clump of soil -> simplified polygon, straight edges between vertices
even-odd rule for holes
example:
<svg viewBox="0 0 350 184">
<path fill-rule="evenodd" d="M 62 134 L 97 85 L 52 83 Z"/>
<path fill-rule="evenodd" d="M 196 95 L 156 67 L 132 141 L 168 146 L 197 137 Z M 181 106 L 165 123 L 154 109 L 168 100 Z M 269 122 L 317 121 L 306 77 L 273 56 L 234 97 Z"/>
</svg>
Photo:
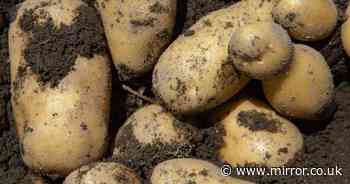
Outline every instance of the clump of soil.
<svg viewBox="0 0 350 184">
<path fill-rule="evenodd" d="M 76 11 L 80 13 L 73 21 L 72 25 L 66 25 L 62 24 L 58 28 L 51 18 L 43 11 L 39 14 L 34 13 L 35 9 L 25 11 L 19 22 L 21 29 L 25 32 L 31 33 L 32 36 L 29 39 L 28 47 L 24 51 L 24 57 L 27 65 L 31 70 L 31 71 L 39 76 L 39 81 L 44 85 L 48 84 L 52 87 L 56 87 L 60 82 L 70 71 L 74 70 L 74 66 L 77 58 L 79 56 L 91 58 L 96 54 L 106 54 L 107 48 L 106 42 L 102 25 L 100 20 L 95 10 L 93 8 L 83 5 Z M 48 2 L 35 8 L 39 8 L 50 5 Z M 45 23 L 38 23 L 39 20 L 45 19 Z"/>
<path fill-rule="evenodd" d="M 180 143 L 174 140 L 173 143 L 165 143 L 161 140 L 154 140 L 153 143 L 149 144 L 140 143 L 135 136 L 133 130 L 133 123 L 128 123 L 130 124 L 124 126 L 118 134 L 115 144 L 118 149 L 118 154 L 113 155 L 113 159 L 118 162 L 122 163 L 137 171 L 139 175 L 144 178 L 148 178 L 151 173 L 150 172 L 154 166 L 163 161 L 176 158 L 188 158 L 194 156 L 195 150 L 195 145 L 202 140 L 200 135 L 196 129 L 192 127 L 187 124 L 181 122 L 177 122 L 174 124 L 178 132 L 184 136 L 184 140 L 189 142 Z"/>
<path fill-rule="evenodd" d="M 238 114 L 238 121 L 239 125 L 243 126 L 251 130 L 252 131 L 267 131 L 273 133 L 275 133 L 279 131 L 280 121 L 267 116 L 266 114 L 259 112 L 255 110 L 250 110 L 252 111 L 243 111 Z"/>
</svg>

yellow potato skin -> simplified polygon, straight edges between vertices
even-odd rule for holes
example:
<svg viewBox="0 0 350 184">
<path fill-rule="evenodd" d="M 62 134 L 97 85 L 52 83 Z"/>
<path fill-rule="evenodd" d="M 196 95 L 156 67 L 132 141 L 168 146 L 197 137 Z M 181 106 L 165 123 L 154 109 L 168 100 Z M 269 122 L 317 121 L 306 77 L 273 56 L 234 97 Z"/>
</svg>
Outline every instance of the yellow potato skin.
<svg viewBox="0 0 350 184">
<path fill-rule="evenodd" d="M 271 13 L 274 4 L 272 1 L 256 0 L 245 0 L 237 3 L 231 6 L 211 13 L 200 20 L 182 35 L 175 40 L 161 56 L 153 72 L 153 87 L 155 92 L 161 99 L 166 107 L 175 113 L 182 114 L 191 114 L 205 111 L 218 105 L 224 102 L 233 96 L 249 82 L 248 78 L 244 76 L 240 76 L 235 70 L 232 63 L 228 58 L 228 50 L 229 42 L 233 32 L 242 26 L 259 21 L 273 21 Z"/>
<path fill-rule="evenodd" d="M 21 88 L 16 89 L 13 85 L 11 90 L 13 95 L 11 100 L 16 127 L 22 150 L 22 156 L 26 165 L 33 170 L 47 174 L 64 175 L 84 164 L 100 159 L 103 155 L 106 149 L 107 131 L 109 118 L 111 87 L 111 80 L 110 67 L 108 57 L 99 55 L 95 55 L 90 59 L 80 56 L 76 59 L 75 70 L 70 72 L 55 88 L 41 85 L 38 81 L 38 76 L 28 69 L 25 75 Z M 9 34 L 9 48 L 11 64 L 11 79 L 12 85 L 19 78 L 18 68 L 25 65 L 23 53 L 27 46 L 29 35 L 22 30 L 19 26 L 19 20 L 25 10 L 30 9 L 48 0 L 27 0 L 22 5 L 17 14 L 16 20 L 11 24 Z M 58 26 L 62 23 L 70 25 L 73 19 L 78 15 L 76 9 L 82 5 L 81 0 L 52 0 L 53 5 L 38 9 L 33 13 L 37 13 L 42 10 L 49 13 L 53 20 Z"/>
<path fill-rule="evenodd" d="M 186 184 L 190 183 L 221 184 L 254 184 L 254 183 L 234 178 L 230 177 L 225 177 L 220 174 L 220 168 L 213 164 L 209 162 L 196 159 L 187 158 L 183 159 L 176 159 L 165 161 L 159 164 L 155 167 L 151 176 L 151 184 Z"/>
<path fill-rule="evenodd" d="M 225 135 L 223 138 L 224 142 L 223 146 L 219 151 L 219 158 L 233 166 L 243 166 L 246 164 L 251 164 L 270 167 L 278 167 L 285 166 L 295 159 L 303 149 L 303 137 L 298 128 L 289 121 L 281 117 L 272 110 L 264 103 L 255 99 L 245 97 L 238 101 L 235 101 L 226 105 L 224 109 L 225 113 L 221 113 L 221 120 L 219 123 L 224 127 Z M 263 114 L 269 120 L 258 120 L 251 126 L 256 126 L 254 130 L 241 123 L 241 113 L 246 113 L 248 112 L 253 112 Z M 270 128 L 260 128 L 265 126 Z M 255 124 L 260 122 L 260 125 Z M 267 123 L 264 126 L 263 123 Z"/>
<path fill-rule="evenodd" d="M 287 32 L 279 25 L 273 22 L 259 22 L 243 26 L 236 31 L 233 35 L 230 42 L 229 49 L 230 56 L 237 70 L 252 78 L 257 79 L 264 80 L 275 76 L 286 71 L 290 62 L 291 64 L 294 49 L 292 41 Z"/>
<path fill-rule="evenodd" d="M 102 18 L 106 35 L 113 60 L 115 65 L 119 72 L 121 79 L 126 80 L 141 76 L 152 70 L 154 65 L 157 61 L 161 53 L 169 43 L 171 40 L 176 17 L 177 0 L 137 0 L 133 1 L 115 0 L 97 0 L 98 8 Z"/>
<path fill-rule="evenodd" d="M 117 163 L 109 162 L 100 162 L 96 163 L 81 167 L 81 168 L 71 173 L 65 180 L 62 184 L 92 184 L 90 183 L 99 184 L 107 183 L 110 184 L 142 184 L 139 178 L 134 172 L 134 171 L 121 164 Z"/>
<path fill-rule="evenodd" d="M 263 81 L 263 87 L 264 93 L 270 104 L 280 113 L 285 116 L 300 119 L 315 120 L 322 119 L 327 112 L 328 107 L 330 107 L 333 101 L 334 93 L 334 89 L 333 78 L 329 67 L 323 56 L 317 51 L 308 46 L 297 44 L 295 47 L 295 53 L 293 61 L 288 72 L 285 73 L 270 80 Z"/>
<path fill-rule="evenodd" d="M 295 39 L 302 41 L 316 41 L 321 40 L 325 38 L 330 35 L 335 28 L 338 20 L 338 14 L 336 6 L 332 0 L 280 0 L 275 7 L 273 11 L 273 15 L 277 22 L 279 23 L 288 30 L 290 35 Z"/>
<path fill-rule="evenodd" d="M 130 116 L 124 124 L 118 131 L 115 141 L 115 146 L 113 154 L 113 158 L 120 158 L 128 157 L 129 152 L 124 152 L 127 150 L 122 150 L 120 145 L 117 144 L 118 142 L 123 140 L 124 133 L 128 130 L 128 126 L 132 126 L 132 136 L 135 136 L 135 139 L 142 145 L 153 145 L 158 143 L 167 144 L 190 144 L 189 139 L 188 141 L 186 135 L 192 135 L 192 132 L 188 132 L 178 128 L 175 123 L 183 123 L 178 120 L 170 113 L 164 108 L 159 105 L 151 104 L 153 105 L 148 105 L 139 109 Z"/>
<path fill-rule="evenodd" d="M 181 135 L 176 128 L 174 124 L 177 120 L 173 115 L 169 113 L 162 107 L 158 105 L 148 105 L 139 109 L 133 114 L 128 119 L 123 126 L 119 131 L 123 131 L 124 127 L 132 123 L 134 135 L 139 142 L 145 144 L 151 144 L 155 141 L 160 139 L 164 143 L 172 143 L 173 141 L 180 142 L 187 141 Z M 117 136 L 118 139 L 118 133 Z"/>
<path fill-rule="evenodd" d="M 350 12 L 350 6 L 348 6 L 346 11 L 345 16 L 346 19 L 342 26 L 341 33 L 341 38 L 344 50 L 346 51 L 347 55 L 349 55 L 350 57 L 350 22 L 349 18 Z"/>
</svg>

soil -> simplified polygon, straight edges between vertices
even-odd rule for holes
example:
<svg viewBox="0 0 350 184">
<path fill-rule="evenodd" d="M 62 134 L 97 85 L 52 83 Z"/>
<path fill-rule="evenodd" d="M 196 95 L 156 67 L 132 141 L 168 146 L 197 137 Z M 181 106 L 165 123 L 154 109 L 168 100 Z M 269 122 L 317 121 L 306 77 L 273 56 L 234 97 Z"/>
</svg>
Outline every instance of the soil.
<svg viewBox="0 0 350 184">
<path fill-rule="evenodd" d="M 265 114 L 257 111 L 256 110 L 253 110 L 249 111 L 243 111 L 238 114 L 238 119 L 239 125 L 247 128 L 252 131 L 265 131 L 273 133 L 279 132 L 280 121 L 271 117 L 269 117 Z"/>
<path fill-rule="evenodd" d="M 107 50 L 107 46 L 101 21 L 98 16 L 95 10 L 87 5 L 83 5 L 77 9 L 78 15 L 73 21 L 71 25 L 66 25 L 62 24 L 58 28 L 51 18 L 47 16 L 47 12 L 41 11 L 38 15 L 35 10 L 49 5 L 49 3 L 43 3 L 39 6 L 25 11 L 19 22 L 19 26 L 23 31 L 32 35 L 29 40 L 28 46 L 24 51 L 24 56 L 26 63 L 26 68 L 30 68 L 33 73 L 39 75 L 38 79 L 41 84 L 56 87 L 60 82 L 70 71 L 74 70 L 75 61 L 79 55 L 89 58 L 93 58 L 94 54 L 101 55 L 101 54 L 105 55 Z M 24 74 L 15 81 L 21 84 L 21 80 L 25 79 L 26 74 Z M 19 66 L 19 70 L 27 70 Z M 37 21 L 45 19 L 43 23 Z"/>
<path fill-rule="evenodd" d="M 194 157 L 195 149 L 198 142 L 201 142 L 202 138 L 197 129 L 185 123 L 179 122 L 174 123 L 175 128 L 179 133 L 184 134 L 184 139 L 187 142 L 180 142 L 175 140 L 171 143 L 165 143 L 157 137 L 154 137 L 153 143 L 146 144 L 140 143 L 135 136 L 133 130 L 133 126 L 135 126 L 135 120 L 131 119 L 130 123 L 122 128 L 118 133 L 115 143 L 119 154 L 113 155 L 113 160 L 119 162 L 137 171 L 139 175 L 143 178 L 148 178 L 150 175 L 153 167 L 157 164 L 168 159 Z M 133 116 L 129 117 L 133 118 Z"/>
<path fill-rule="evenodd" d="M 346 146 L 350 139 L 350 86 L 349 59 L 345 54 L 340 43 L 340 30 L 341 18 L 337 29 L 329 38 L 323 41 L 313 43 L 310 45 L 319 50 L 325 57 L 332 68 L 335 84 L 337 86 L 336 95 L 337 110 L 333 118 L 329 121 L 317 122 L 295 122 L 303 132 L 305 140 L 305 152 L 302 154 L 294 165 L 300 167 L 320 167 L 325 168 L 338 166 L 343 168 L 343 176 L 314 177 L 282 177 L 248 178 L 262 184 L 327 184 L 331 183 L 342 184 L 350 183 L 350 147 Z M 13 12 L 15 5 L 23 0 L 0 0 L 0 14 L 6 15 L 5 28 L 0 29 L 0 143 L 0 184 L 10 184 L 27 183 L 30 174 L 28 169 L 24 165 L 20 156 L 20 150 L 12 120 L 10 101 L 10 90 L 8 50 L 8 21 L 10 17 L 8 11 Z M 176 34 L 186 31 L 193 23 L 206 14 L 211 11 L 224 7 L 237 1 L 238 0 L 179 0 L 179 10 L 178 23 L 176 27 Z M 133 111 L 146 103 L 141 99 L 122 90 L 120 83 L 116 79 L 118 73 L 114 70 L 113 96 L 112 100 L 114 105 L 112 109 L 111 126 L 110 133 L 114 135 L 118 128 Z M 215 160 L 216 156 L 215 150 L 220 146 L 219 142 L 223 133 L 219 128 L 210 128 L 202 130 L 203 133 L 201 143 L 196 146 L 196 151 L 195 156 L 205 159 L 211 160 Z M 150 82 L 149 78 L 137 82 L 129 86 L 147 96 L 151 96 Z M 341 17 L 348 2 L 347 0 L 334 0 L 338 6 Z M 59 179 L 55 181 L 50 180 L 49 184 L 61 184 L 62 180 Z M 105 158 L 110 159 L 112 148 Z M 94 0 L 85 0 L 92 4 Z M 113 135 L 110 139 L 112 143 L 114 139 Z M 304 125 L 308 123 L 309 127 Z"/>
</svg>

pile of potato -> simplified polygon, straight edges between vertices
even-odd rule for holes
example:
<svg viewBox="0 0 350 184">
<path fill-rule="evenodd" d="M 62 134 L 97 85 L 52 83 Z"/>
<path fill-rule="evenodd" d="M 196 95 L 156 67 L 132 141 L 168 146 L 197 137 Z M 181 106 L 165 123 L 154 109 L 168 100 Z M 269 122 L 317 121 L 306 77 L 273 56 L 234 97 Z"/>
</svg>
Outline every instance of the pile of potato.
<svg viewBox="0 0 350 184">
<path fill-rule="evenodd" d="M 138 142 L 137 151 L 146 153 L 149 149 L 160 151 L 164 148 L 155 146 L 172 146 L 173 150 L 164 149 L 160 154 L 169 155 L 169 160 L 155 160 L 153 169 L 148 171 L 148 179 L 151 184 L 226 183 L 251 183 L 238 179 L 220 176 L 218 166 L 199 158 L 190 158 L 198 143 L 201 132 L 199 121 L 188 125 L 185 117 L 194 117 L 210 113 L 213 125 L 221 127 L 224 131 L 217 152 L 219 160 L 235 166 L 251 164 L 269 167 L 281 167 L 292 163 L 303 151 L 303 135 L 291 121 L 298 120 L 322 120 L 332 115 L 334 108 L 334 86 L 330 69 L 322 54 L 310 47 L 296 42 L 306 43 L 325 39 L 333 32 L 338 20 L 337 9 L 332 0 L 242 0 L 230 6 L 210 13 L 172 41 L 178 2 L 174 0 L 139 0 L 135 1 L 113 0 L 96 0 L 96 12 L 100 15 L 110 54 L 122 82 L 140 78 L 153 71 L 152 87 L 155 95 L 154 104 L 145 105 L 131 115 L 117 133 L 114 146 L 113 161 L 101 162 L 109 145 L 108 125 L 110 113 L 111 81 L 110 57 L 105 54 L 94 53 L 88 57 L 79 54 L 74 63 L 73 69 L 54 86 L 42 84 L 38 75 L 28 66 L 24 54 L 33 33 L 23 30 L 20 21 L 28 10 L 38 18 L 32 22 L 32 29 L 49 21 L 58 28 L 71 26 L 77 18 L 81 7 L 90 8 L 82 0 L 26 0 L 19 8 L 15 19 L 10 26 L 9 38 L 12 90 L 12 106 L 24 162 L 33 171 L 43 175 L 67 177 L 63 184 L 107 183 L 114 184 L 140 184 L 142 180 L 137 170 L 127 167 L 129 163 L 135 163 L 139 160 L 132 160 L 135 149 L 133 143 Z M 268 104 L 254 96 L 245 93 L 237 95 L 252 79 L 261 81 Z M 350 24 L 347 20 L 343 26 L 342 37 L 345 49 L 350 54 Z M 176 158 L 175 150 L 183 152 L 182 158 Z M 32 183 L 45 183 L 41 179 L 35 178 Z M 78 30 L 72 29 L 66 34 L 74 34 Z M 66 50 L 74 49 L 75 45 L 68 45 Z M 154 157 L 165 156 L 155 153 Z"/>
</svg>

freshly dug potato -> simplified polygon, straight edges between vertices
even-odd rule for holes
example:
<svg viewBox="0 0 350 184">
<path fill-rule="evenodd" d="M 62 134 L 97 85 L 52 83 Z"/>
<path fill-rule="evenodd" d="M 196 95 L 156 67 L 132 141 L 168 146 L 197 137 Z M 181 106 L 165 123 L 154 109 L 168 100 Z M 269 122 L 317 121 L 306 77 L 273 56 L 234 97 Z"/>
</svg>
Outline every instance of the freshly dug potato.
<svg viewBox="0 0 350 184">
<path fill-rule="evenodd" d="M 349 18 L 350 14 L 350 6 L 348 6 L 345 14 L 346 21 L 343 23 L 341 32 L 341 36 L 342 42 L 344 49 L 349 56 L 350 56 L 350 22 Z"/>
<path fill-rule="evenodd" d="M 65 175 L 84 164 L 100 159 L 106 151 L 109 115 L 111 86 L 110 64 L 107 55 L 107 48 L 104 39 L 103 27 L 95 10 L 79 0 L 26 0 L 18 10 L 16 20 L 10 24 L 9 39 L 9 48 L 11 64 L 11 78 L 12 106 L 23 158 L 27 166 L 35 171 L 47 174 Z"/>
<path fill-rule="evenodd" d="M 141 76 L 146 73 L 152 70 L 159 57 L 171 40 L 176 17 L 177 0 L 137 0 L 133 1 L 115 0 L 97 0 L 98 8 L 102 18 L 109 46 L 114 63 L 119 72 L 121 80 L 126 80 Z"/>
<path fill-rule="evenodd" d="M 247 25 L 241 27 L 234 32 L 229 45 L 229 53 L 237 70 L 252 78 L 259 79 L 265 79 L 273 77 L 276 75 L 286 71 L 289 64 L 291 63 L 293 54 L 293 44 L 287 32 L 278 24 L 271 22 L 259 22 Z"/>
<path fill-rule="evenodd" d="M 76 170 L 67 176 L 63 184 L 142 184 L 139 178 L 134 171 L 123 165 L 118 163 L 108 162 L 101 162 L 99 163 L 92 164 L 85 166 L 81 167 L 80 169 Z"/>
<path fill-rule="evenodd" d="M 142 107 L 129 117 L 125 123 L 119 130 L 116 137 L 113 157 L 116 161 L 130 165 L 134 165 L 131 167 L 145 170 L 153 165 L 168 159 L 182 157 L 188 157 L 193 151 L 195 142 L 199 136 L 198 130 L 187 124 L 180 122 L 172 115 L 159 105 L 147 105 L 149 106 Z"/>
<path fill-rule="evenodd" d="M 222 114 L 222 121 L 219 122 L 223 128 L 225 133 L 223 139 L 223 144 L 219 151 L 219 158 L 233 166 L 239 166 L 254 165 L 270 167 L 279 167 L 291 164 L 302 151 L 303 147 L 303 138 L 298 128 L 289 121 L 278 115 L 265 104 L 264 103 L 252 98 L 244 98 L 240 100 L 230 103 L 225 107 L 226 113 Z"/>
<path fill-rule="evenodd" d="M 280 0 L 277 4 L 273 10 L 273 15 L 276 21 L 289 31 L 289 34 L 295 39 L 302 41 L 316 41 L 321 40 L 325 38 L 330 35 L 336 26 L 338 18 L 338 14 L 336 6 L 332 0 Z"/>
<path fill-rule="evenodd" d="M 260 0 L 245 0 L 237 3 L 231 6 L 211 13 L 200 20 L 182 35 L 178 37 L 162 55 L 154 70 L 153 77 L 153 87 L 155 92 L 164 103 L 167 108 L 176 113 L 183 114 L 190 114 L 204 111 L 214 107 L 224 102 L 233 96 L 248 83 L 249 79 L 236 73 L 233 65 L 228 56 L 228 48 L 231 36 L 237 29 L 245 25 L 260 21 L 273 21 L 271 14 L 273 5 L 272 1 Z"/>
<path fill-rule="evenodd" d="M 263 87 L 265 95 L 270 103 L 277 111 L 283 115 L 297 119 L 316 120 L 328 117 L 332 114 L 334 91 L 334 86 L 331 71 L 324 58 L 320 53 L 310 47 L 298 44 L 300 45 L 295 45 L 295 54 L 292 63 L 288 72 L 284 74 L 269 80 L 263 81 Z"/>
<path fill-rule="evenodd" d="M 220 175 L 220 168 L 213 164 L 209 162 L 201 160 L 195 159 L 174 159 L 163 162 L 159 164 L 155 167 L 151 176 L 151 184 L 196 184 L 241 184 L 252 184 L 254 183 L 230 177 L 225 177 L 222 175 Z"/>
</svg>

